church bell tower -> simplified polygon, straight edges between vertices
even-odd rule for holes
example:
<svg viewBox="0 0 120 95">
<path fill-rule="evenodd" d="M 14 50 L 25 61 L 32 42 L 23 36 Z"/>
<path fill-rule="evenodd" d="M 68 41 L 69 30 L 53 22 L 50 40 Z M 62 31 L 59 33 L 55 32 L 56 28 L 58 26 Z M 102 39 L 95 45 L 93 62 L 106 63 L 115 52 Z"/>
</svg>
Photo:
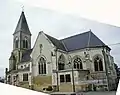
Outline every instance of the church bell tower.
<svg viewBox="0 0 120 95">
<path fill-rule="evenodd" d="M 23 13 L 23 10 L 21 14 L 18 22 L 14 33 L 13 34 L 13 50 L 11 54 L 12 58 L 11 56 L 9 60 L 10 63 L 8 64 L 12 64 L 11 66 L 10 65 L 9 68 L 12 66 L 13 66 L 13 59 L 14 56 L 14 64 L 16 64 L 17 65 L 20 61 L 22 57 L 23 52 L 25 52 L 27 50 L 31 49 L 31 35 L 27 22 L 24 12 Z"/>
<path fill-rule="evenodd" d="M 31 49 L 31 34 L 27 23 L 23 10 L 20 17 L 20 18 L 18 22 L 17 26 L 13 35 L 14 39 L 13 37 L 13 50 L 18 49 L 23 49 L 21 50 L 25 49 L 23 50 Z"/>
</svg>

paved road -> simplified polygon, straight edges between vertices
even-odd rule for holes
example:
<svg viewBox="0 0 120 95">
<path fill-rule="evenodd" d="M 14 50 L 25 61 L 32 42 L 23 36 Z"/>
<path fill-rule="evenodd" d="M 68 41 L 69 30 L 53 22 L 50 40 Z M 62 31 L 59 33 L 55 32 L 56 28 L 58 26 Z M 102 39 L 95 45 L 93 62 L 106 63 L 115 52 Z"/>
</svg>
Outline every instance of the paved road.
<svg viewBox="0 0 120 95">
<path fill-rule="evenodd" d="M 115 91 L 111 91 L 111 92 L 80 92 L 80 93 L 77 93 L 77 95 L 116 95 L 116 92 Z M 70 94 L 70 92 L 56 92 L 53 95 L 60 95 L 61 94 L 62 95 L 63 94 L 69 95 Z M 59 94 L 58 93 L 59 93 Z M 83 93 L 83 94 L 82 94 Z M 51 94 L 52 95 L 52 94 Z"/>
<path fill-rule="evenodd" d="M 87 92 L 83 95 L 116 95 L 116 92 L 114 91 L 110 91 L 112 92 Z"/>
</svg>

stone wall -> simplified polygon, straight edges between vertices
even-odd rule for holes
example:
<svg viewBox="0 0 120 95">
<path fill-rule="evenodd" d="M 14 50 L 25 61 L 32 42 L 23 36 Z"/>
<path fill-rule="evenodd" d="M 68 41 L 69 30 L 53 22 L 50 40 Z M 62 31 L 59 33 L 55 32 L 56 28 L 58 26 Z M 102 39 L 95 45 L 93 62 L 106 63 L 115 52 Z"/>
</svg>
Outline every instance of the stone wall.
<svg viewBox="0 0 120 95">
<path fill-rule="evenodd" d="M 19 82 L 18 86 L 20 87 L 29 89 L 29 82 Z"/>
<path fill-rule="evenodd" d="M 62 83 L 59 87 L 59 91 L 62 92 L 72 92 L 73 90 L 73 85 L 70 83 Z M 75 91 L 86 91 L 88 86 L 89 85 L 75 85 Z"/>
<path fill-rule="evenodd" d="M 71 83 L 64 83 L 59 86 L 59 91 L 62 92 L 71 92 L 72 91 L 72 87 Z"/>
<path fill-rule="evenodd" d="M 39 75 L 33 78 L 33 80 L 34 90 L 41 91 L 43 91 L 43 88 L 47 88 L 48 86 L 52 86 L 52 76 L 39 76 Z"/>
</svg>

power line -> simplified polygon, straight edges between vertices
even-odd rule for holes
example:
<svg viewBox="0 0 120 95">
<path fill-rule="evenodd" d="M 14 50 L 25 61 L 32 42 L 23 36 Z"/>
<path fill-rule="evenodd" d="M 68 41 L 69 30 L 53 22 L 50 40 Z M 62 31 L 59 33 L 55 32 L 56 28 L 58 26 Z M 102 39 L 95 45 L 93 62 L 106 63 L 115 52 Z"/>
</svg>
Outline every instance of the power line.
<svg viewBox="0 0 120 95">
<path fill-rule="evenodd" d="M 108 46 L 120 45 L 120 43 L 116 43 L 114 44 L 109 44 Z"/>
</svg>

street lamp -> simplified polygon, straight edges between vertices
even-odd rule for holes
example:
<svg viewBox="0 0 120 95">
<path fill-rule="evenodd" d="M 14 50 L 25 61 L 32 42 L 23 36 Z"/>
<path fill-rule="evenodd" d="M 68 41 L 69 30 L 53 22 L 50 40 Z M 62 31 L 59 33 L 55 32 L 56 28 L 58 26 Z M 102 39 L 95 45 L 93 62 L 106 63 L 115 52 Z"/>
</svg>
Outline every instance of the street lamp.
<svg viewBox="0 0 120 95">
<path fill-rule="evenodd" d="M 75 88 L 74 75 L 72 62 L 72 59 L 70 55 L 69 56 L 69 64 L 68 62 L 69 68 L 71 65 L 72 71 L 72 79 L 73 87 L 72 85 L 73 89 L 73 92 L 75 92 Z"/>
</svg>

